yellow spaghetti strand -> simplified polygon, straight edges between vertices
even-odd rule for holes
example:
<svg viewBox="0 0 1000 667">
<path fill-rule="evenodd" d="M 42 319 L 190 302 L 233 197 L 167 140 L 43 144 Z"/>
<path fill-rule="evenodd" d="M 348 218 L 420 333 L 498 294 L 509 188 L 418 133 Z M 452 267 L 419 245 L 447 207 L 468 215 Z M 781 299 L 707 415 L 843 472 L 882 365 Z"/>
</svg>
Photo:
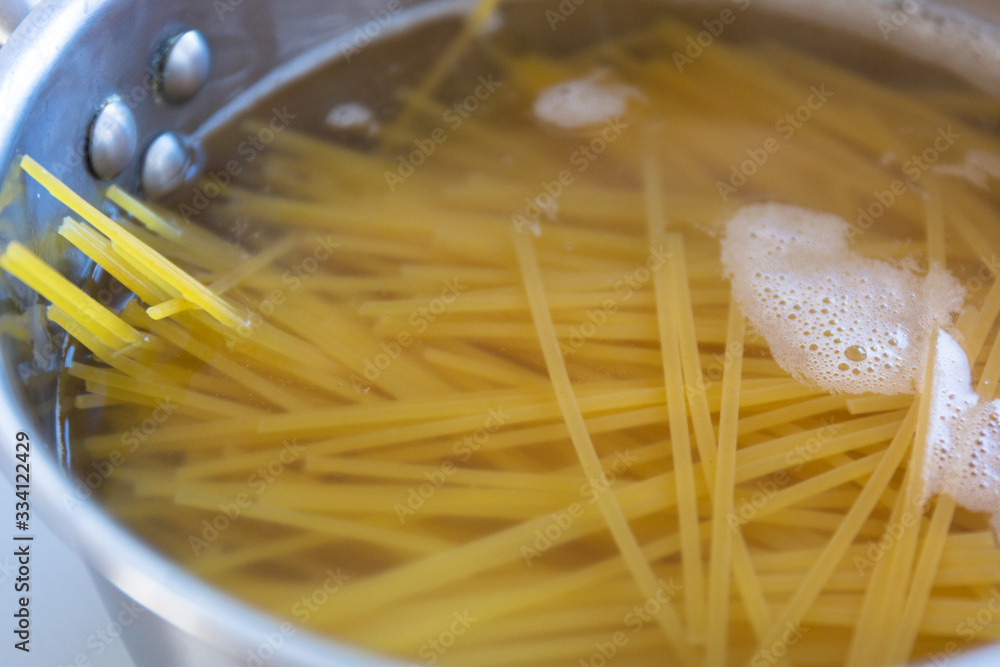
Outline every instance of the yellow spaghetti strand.
<svg viewBox="0 0 1000 667">
<path fill-rule="evenodd" d="M 163 291 L 134 271 L 114 253 L 110 241 L 96 230 L 66 216 L 58 231 L 59 235 L 66 239 L 110 274 L 145 303 L 155 303 L 167 298 Z"/>
<path fill-rule="evenodd" d="M 545 296 L 541 275 L 530 238 L 512 229 L 512 234 L 544 357 L 576 451 L 588 479 L 601 479 L 603 470 L 592 443 L 574 394 L 558 344 Z M 613 493 L 609 491 L 600 495 L 598 503 L 617 545 L 633 576 L 640 591 L 646 599 L 654 599 L 658 588 L 656 576 L 645 557 Z M 680 619 L 670 601 L 662 605 L 657 618 L 673 649 L 685 664 L 694 664 L 693 656 L 682 629 Z"/>
<path fill-rule="evenodd" d="M 680 350 L 688 404 L 698 449 L 703 464 L 713 470 L 717 445 L 703 372 L 700 363 L 698 340 L 698 328 L 695 324 L 687 274 L 687 261 L 683 239 L 673 234 L 668 236 L 666 248 L 667 265 L 671 278 L 672 291 L 679 296 L 674 302 L 673 316 L 678 323 Z M 707 480 L 711 485 L 715 480 Z"/>
<path fill-rule="evenodd" d="M 287 236 L 258 254 L 240 263 L 230 271 L 213 282 L 208 287 L 212 292 L 220 296 L 256 272 L 261 270 L 289 251 L 301 241 L 295 236 Z M 148 308 L 147 312 L 153 320 L 158 320 L 175 315 L 195 307 L 195 304 L 185 298 L 181 297 Z"/>
<path fill-rule="evenodd" d="M 73 210 L 111 240 L 116 250 L 126 255 L 134 264 L 159 277 L 174 288 L 182 296 L 203 309 L 219 322 L 233 330 L 237 330 L 246 325 L 246 320 L 233 305 L 220 298 L 188 274 L 147 245 L 124 230 L 88 202 L 65 185 L 29 156 L 24 156 L 21 161 L 22 169 L 36 180 L 58 200 Z"/>
<path fill-rule="evenodd" d="M 678 512 L 682 542 L 682 567 L 685 592 L 684 600 L 690 640 L 695 643 L 703 643 L 705 623 L 705 580 L 700 541 L 698 537 L 698 512 L 692 458 L 692 445 L 688 428 L 686 401 L 677 330 L 677 322 L 672 316 L 672 303 L 676 296 L 672 293 L 667 271 L 662 267 L 653 273 L 661 356 L 666 388 L 670 438 L 678 497 Z M 647 128 L 647 148 L 644 152 L 643 172 L 650 243 L 652 247 L 666 245 L 666 235 L 662 228 L 664 221 L 664 208 L 660 188 L 660 169 L 655 150 L 655 130 Z"/>
<path fill-rule="evenodd" d="M 182 234 L 182 230 L 172 224 L 167 220 L 160 216 L 148 205 L 132 197 L 117 186 L 112 186 L 105 192 L 108 199 L 127 212 L 153 232 L 165 238 L 179 238 Z"/>
<path fill-rule="evenodd" d="M 479 0 L 467 16 L 458 33 L 452 40 L 423 79 L 418 87 L 412 94 L 413 98 L 421 100 L 429 99 L 438 89 L 469 45 L 486 22 L 495 12 L 500 0 Z M 394 125 L 401 131 L 407 131 L 417 109 L 407 102 Z"/>
<path fill-rule="evenodd" d="M 911 443 L 916 425 L 917 410 L 911 409 L 903 423 L 898 429 L 886 453 L 848 513 L 844 516 L 820 557 L 805 576 L 800 586 L 775 619 L 760 646 L 769 647 L 780 640 L 781 635 L 791 627 L 798 627 L 810 607 L 852 543 L 897 469 Z"/>
<path fill-rule="evenodd" d="M 727 663 L 730 586 L 731 567 L 733 562 L 733 526 L 730 518 L 733 514 L 739 401 L 745 327 L 744 320 L 738 305 L 734 301 L 730 307 L 726 350 L 732 357 L 724 370 L 717 456 L 715 464 L 716 481 L 713 502 L 712 527 L 708 598 L 708 625 L 706 633 L 706 665 L 723 665 Z"/>
<path fill-rule="evenodd" d="M 888 656 L 889 664 L 901 664 L 910 659 L 920 630 L 920 625 L 925 615 L 935 581 L 948 534 L 957 504 L 950 496 L 940 495 L 937 501 L 916 567 L 912 575 L 909 593 L 902 607 L 902 616 L 898 624 L 895 640 L 888 642 L 890 649 Z"/>
<path fill-rule="evenodd" d="M 19 242 L 12 241 L 0 257 L 0 266 L 57 306 L 70 317 L 90 332 L 103 344 L 117 351 L 143 343 L 142 335 L 45 263 Z"/>
</svg>

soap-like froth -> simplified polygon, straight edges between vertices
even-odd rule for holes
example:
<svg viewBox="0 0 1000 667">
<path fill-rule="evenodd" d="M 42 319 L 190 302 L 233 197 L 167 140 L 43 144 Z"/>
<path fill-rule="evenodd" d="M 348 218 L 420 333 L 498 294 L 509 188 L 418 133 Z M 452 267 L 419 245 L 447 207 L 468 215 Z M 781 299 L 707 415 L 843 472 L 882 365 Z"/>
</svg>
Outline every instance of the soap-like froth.
<svg viewBox="0 0 1000 667">
<path fill-rule="evenodd" d="M 1000 156 L 984 150 L 972 150 L 966 154 L 962 163 L 954 164 L 936 164 L 931 168 L 935 173 L 963 178 L 984 190 L 989 188 L 991 180 L 1000 179 Z"/>
<path fill-rule="evenodd" d="M 836 216 L 787 205 L 770 203 L 744 207 L 727 223 L 721 257 L 735 297 L 752 327 L 766 339 L 775 360 L 797 380 L 837 393 L 911 394 L 919 390 L 931 332 L 937 326 L 947 326 L 964 302 L 964 289 L 946 270 L 933 266 L 924 277 L 910 269 L 858 255 L 849 247 L 849 223 Z"/>
<path fill-rule="evenodd" d="M 972 387 L 969 359 L 961 346 L 943 330 L 938 337 L 929 415 L 929 424 L 923 473 L 924 485 L 923 494 L 924 500 L 941 493 L 949 495 L 960 505 L 971 511 L 991 513 L 994 532 L 1000 536 L 1000 400 L 990 402 L 982 400 Z"/>
<path fill-rule="evenodd" d="M 372 111 L 364 105 L 356 102 L 347 102 L 339 105 L 330 110 L 326 118 L 327 125 L 334 129 L 341 130 L 347 130 L 362 131 L 370 135 L 375 133 L 378 129 L 378 124 Z"/>
<path fill-rule="evenodd" d="M 536 99 L 534 105 L 534 115 L 542 121 L 564 129 L 579 129 L 595 126 L 625 114 L 627 110 L 629 99 L 640 95 L 636 89 L 623 84 L 606 81 L 607 73 L 600 71 L 585 77 L 563 82 L 543 90 Z"/>
</svg>

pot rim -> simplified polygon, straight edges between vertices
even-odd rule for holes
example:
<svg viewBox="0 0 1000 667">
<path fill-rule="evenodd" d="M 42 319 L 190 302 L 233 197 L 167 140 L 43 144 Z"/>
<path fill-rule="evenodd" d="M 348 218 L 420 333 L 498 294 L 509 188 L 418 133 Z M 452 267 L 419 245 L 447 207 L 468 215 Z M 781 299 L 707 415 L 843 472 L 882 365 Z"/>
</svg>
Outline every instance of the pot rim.
<svg viewBox="0 0 1000 667">
<path fill-rule="evenodd" d="M 206 644 L 238 656 L 264 644 L 264 637 L 287 625 L 295 628 L 281 648 L 281 662 L 299 665 L 339 664 L 378 667 L 402 664 L 312 633 L 290 622 L 258 610 L 201 579 L 135 536 L 107 513 L 90 497 L 68 509 L 63 499 L 72 498 L 75 488 L 51 453 L 51 442 L 48 451 L 34 458 L 32 500 L 38 503 L 47 523 L 66 545 L 81 555 L 88 566 L 154 614 Z M 58 47 L 39 48 L 39 44 L 54 45 L 70 43 L 86 24 L 99 18 L 116 0 L 43 0 L 28 16 L 0 51 L 0 106 L 0 167 L 14 163 L 18 135 L 33 101 L 63 55 Z M 828 23 L 868 38 L 879 36 L 874 21 L 859 30 L 858 12 L 869 18 L 896 4 L 889 0 L 877 0 L 868 3 L 851 0 L 756 0 L 770 9 L 807 21 Z M 1000 94 L 1000 10 L 991 24 L 978 23 L 966 14 L 952 24 L 973 40 L 976 67 L 987 71 L 976 83 L 995 94 Z M 954 44 L 928 48 L 929 27 L 899 41 L 900 49 L 925 60 L 945 61 L 957 58 Z M 10 435 L 24 429 L 22 402 L 11 381 L 0 384 L 0 424 Z M 990 665 L 1000 663 L 1000 642 L 951 658 L 955 665 Z M 12 477 L 13 448 L 3 448 L 4 476 Z M 949 16 L 948 9 L 928 0 L 927 9 L 934 16 Z M 4 377 L 16 378 L 15 370 L 5 357 Z M 33 429 L 28 433 L 36 444 L 47 440 Z M 850 24 L 841 25 L 845 14 L 854 17 Z M 959 62 L 969 64 L 969 57 L 958 57 Z"/>
</svg>

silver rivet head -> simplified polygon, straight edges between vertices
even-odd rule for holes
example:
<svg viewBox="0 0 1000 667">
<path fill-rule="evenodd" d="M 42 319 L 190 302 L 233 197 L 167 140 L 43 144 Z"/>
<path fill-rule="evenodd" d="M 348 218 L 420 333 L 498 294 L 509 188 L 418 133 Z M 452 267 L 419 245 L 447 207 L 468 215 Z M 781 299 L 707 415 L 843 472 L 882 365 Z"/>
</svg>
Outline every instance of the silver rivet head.
<svg viewBox="0 0 1000 667">
<path fill-rule="evenodd" d="M 106 102 L 98 112 L 90 126 L 87 144 L 88 161 L 94 174 L 102 180 L 110 180 L 118 175 L 126 168 L 136 152 L 137 144 L 137 130 L 135 120 L 131 111 L 120 99 L 112 98 Z"/>
<path fill-rule="evenodd" d="M 166 51 L 162 57 L 160 75 L 160 92 L 163 100 L 170 104 L 179 104 L 188 101 L 198 93 L 208 78 L 210 63 L 210 52 L 208 44 L 204 37 L 199 31 L 189 30 L 174 38 L 168 45 Z"/>
<path fill-rule="evenodd" d="M 192 151 L 182 137 L 175 133 L 168 132 L 158 136 L 150 145 L 143 158 L 141 170 L 141 185 L 146 196 L 155 199 L 168 194 L 184 183 L 190 170 L 195 162 Z"/>
</svg>

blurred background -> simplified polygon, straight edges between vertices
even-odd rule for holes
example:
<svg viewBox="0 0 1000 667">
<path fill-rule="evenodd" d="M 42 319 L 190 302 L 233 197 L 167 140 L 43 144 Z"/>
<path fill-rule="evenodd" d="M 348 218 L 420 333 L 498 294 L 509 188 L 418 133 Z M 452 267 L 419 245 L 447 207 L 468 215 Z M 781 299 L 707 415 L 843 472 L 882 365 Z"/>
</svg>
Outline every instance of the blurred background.
<svg viewBox="0 0 1000 667">
<path fill-rule="evenodd" d="M 30 655 L 14 648 L 12 616 L 16 608 L 16 594 L 14 587 L 18 564 L 13 554 L 12 529 L 0 533 L 0 625 L 0 666 L 17 667 L 23 665 L 46 667 L 135 667 L 118 635 L 118 622 L 109 616 L 82 561 L 61 542 L 36 513 L 32 512 L 29 533 L 35 537 L 31 545 L 30 602 L 31 624 Z M 15 493 L 5 471 L 0 476 L 0 517 L 5 525 L 12 523 L 14 515 Z M 128 619 L 128 610 L 123 609 L 124 619 Z"/>
</svg>

